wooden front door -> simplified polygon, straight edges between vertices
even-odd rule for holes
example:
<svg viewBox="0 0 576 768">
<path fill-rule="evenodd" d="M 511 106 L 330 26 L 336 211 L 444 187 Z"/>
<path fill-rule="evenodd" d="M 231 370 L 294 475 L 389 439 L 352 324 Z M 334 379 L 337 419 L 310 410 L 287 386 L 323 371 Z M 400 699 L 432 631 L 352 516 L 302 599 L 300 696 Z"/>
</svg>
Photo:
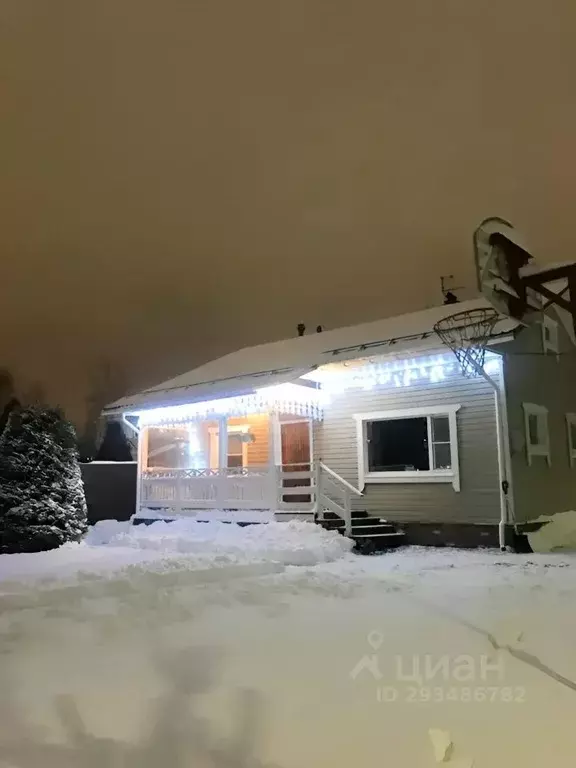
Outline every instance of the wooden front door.
<svg viewBox="0 0 576 768">
<path fill-rule="evenodd" d="M 311 471 L 311 423 L 307 420 L 302 421 L 286 422 L 280 422 L 281 454 L 282 471 L 286 473 Z M 286 495 L 282 497 L 283 502 L 310 503 L 312 499 L 310 494 L 299 494 L 297 495 Z M 293 480 L 289 479 L 283 479 L 283 487 L 290 487 L 309 486 L 312 481 L 308 478 L 298 478 Z"/>
</svg>

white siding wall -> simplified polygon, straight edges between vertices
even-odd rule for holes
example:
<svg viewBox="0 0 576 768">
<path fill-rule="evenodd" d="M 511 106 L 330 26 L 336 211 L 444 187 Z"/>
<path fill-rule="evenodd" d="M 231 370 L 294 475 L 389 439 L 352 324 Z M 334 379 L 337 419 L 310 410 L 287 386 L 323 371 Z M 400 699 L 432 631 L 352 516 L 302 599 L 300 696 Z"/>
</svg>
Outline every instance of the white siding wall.
<svg viewBox="0 0 576 768">
<path fill-rule="evenodd" d="M 372 411 L 401 409 L 458 403 L 462 406 L 457 415 L 461 486 L 461 492 L 455 492 L 451 484 L 424 484 L 420 483 L 392 484 L 366 484 L 364 497 L 354 500 L 355 508 L 396 521 L 421 521 L 481 523 L 497 523 L 500 518 L 499 484 L 494 391 L 484 379 L 466 379 L 457 373 L 439 384 L 413 384 L 406 388 L 381 388 L 370 391 L 350 391 L 333 399 L 326 409 L 324 421 L 315 426 L 315 458 L 320 459 L 350 482 L 357 485 L 358 481 L 355 413 Z"/>
</svg>

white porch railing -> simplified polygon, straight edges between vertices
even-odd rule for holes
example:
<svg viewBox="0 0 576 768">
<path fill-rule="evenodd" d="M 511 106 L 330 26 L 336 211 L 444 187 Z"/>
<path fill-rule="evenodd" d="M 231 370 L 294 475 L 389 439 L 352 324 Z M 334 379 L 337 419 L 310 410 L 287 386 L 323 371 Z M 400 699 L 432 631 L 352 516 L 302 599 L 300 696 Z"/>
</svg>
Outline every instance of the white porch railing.
<svg viewBox="0 0 576 768">
<path fill-rule="evenodd" d="M 144 471 L 140 479 L 140 510 L 147 508 L 164 509 L 180 513 L 187 511 L 215 509 L 288 510 L 314 512 L 322 520 L 326 509 L 344 519 L 346 536 L 351 534 L 352 496 L 363 494 L 342 477 L 320 461 L 307 470 L 289 471 L 287 466 L 265 466 L 230 469 L 156 469 Z"/>
<path fill-rule="evenodd" d="M 317 465 L 316 471 L 318 492 L 317 515 L 319 519 L 323 519 L 325 510 L 329 510 L 345 521 L 344 532 L 346 536 L 350 536 L 352 532 L 352 495 L 363 496 L 362 492 L 326 465 L 320 461 Z"/>
<path fill-rule="evenodd" d="M 277 482 L 276 473 L 272 467 L 259 467 L 232 469 L 212 469 L 148 470 L 143 473 L 141 479 L 140 507 L 168 508 L 180 511 L 187 509 L 275 509 L 277 497 Z"/>
</svg>

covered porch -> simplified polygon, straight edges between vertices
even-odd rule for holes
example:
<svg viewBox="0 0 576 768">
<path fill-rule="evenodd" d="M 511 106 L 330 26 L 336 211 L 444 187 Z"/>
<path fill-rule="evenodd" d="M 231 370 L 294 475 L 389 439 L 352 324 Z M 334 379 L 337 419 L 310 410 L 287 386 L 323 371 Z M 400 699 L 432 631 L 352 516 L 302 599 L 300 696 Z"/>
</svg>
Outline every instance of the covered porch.
<svg viewBox="0 0 576 768">
<path fill-rule="evenodd" d="M 254 414 L 238 417 L 199 420 L 180 425 L 151 425 L 143 427 L 140 434 L 139 509 L 166 509 L 180 514 L 196 510 L 219 509 L 237 509 L 270 510 L 283 509 L 312 510 L 314 499 L 312 460 L 313 419 L 285 414 Z"/>
<path fill-rule="evenodd" d="M 200 510 L 255 510 L 312 512 L 316 509 L 317 495 L 316 472 L 313 461 L 313 444 L 314 424 L 322 419 L 322 393 L 318 386 L 285 384 L 242 396 L 144 411 L 139 414 L 138 488 L 137 511 L 155 510 L 169 514 L 195 514 Z"/>
</svg>

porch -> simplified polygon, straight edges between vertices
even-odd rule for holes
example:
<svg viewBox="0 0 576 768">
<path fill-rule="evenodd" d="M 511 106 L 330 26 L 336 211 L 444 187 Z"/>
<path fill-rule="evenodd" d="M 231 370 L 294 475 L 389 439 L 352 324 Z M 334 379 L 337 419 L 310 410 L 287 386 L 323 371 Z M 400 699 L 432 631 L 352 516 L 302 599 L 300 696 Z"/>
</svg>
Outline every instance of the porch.
<svg viewBox="0 0 576 768">
<path fill-rule="evenodd" d="M 352 495 L 361 493 L 319 461 L 314 461 L 313 437 L 315 418 L 287 413 L 269 412 L 230 417 L 202 418 L 179 424 L 145 424 L 140 429 L 137 513 L 145 516 L 150 510 L 167 515 L 197 515 L 201 510 L 267 511 L 284 519 L 292 515 L 306 519 L 322 518 L 325 511 L 330 511 L 344 521 L 346 530 L 350 531 L 352 511 Z"/>
</svg>

